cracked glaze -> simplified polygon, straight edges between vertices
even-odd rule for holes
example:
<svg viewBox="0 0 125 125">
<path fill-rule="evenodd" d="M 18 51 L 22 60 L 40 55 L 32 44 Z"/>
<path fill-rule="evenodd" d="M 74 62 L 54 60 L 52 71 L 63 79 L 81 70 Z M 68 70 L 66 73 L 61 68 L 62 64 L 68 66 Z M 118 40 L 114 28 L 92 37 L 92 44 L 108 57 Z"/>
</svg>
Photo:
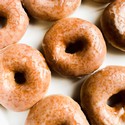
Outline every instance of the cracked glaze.
<svg viewBox="0 0 125 125">
<path fill-rule="evenodd" d="M 53 96 L 49 96 L 38 102 L 36 105 L 32 107 L 30 111 L 25 125 L 89 125 L 89 124 L 86 119 L 86 118 L 81 110 L 79 105 L 73 100 L 69 97 L 58 95 L 51 95 Z"/>
<path fill-rule="evenodd" d="M 44 38 L 42 46 L 44 51 L 45 57 L 48 63 L 54 70 L 62 75 L 67 76 L 80 76 L 88 74 L 99 68 L 99 67 L 102 63 L 105 57 L 106 53 L 106 47 L 105 42 L 101 33 L 99 29 L 94 25 L 84 20 L 83 20 L 76 18 L 66 18 L 68 19 L 63 19 L 59 21 L 54 25 L 50 28 L 50 29 L 46 34 Z M 73 54 L 67 53 L 65 51 L 68 44 L 76 41 L 79 40 L 84 43 L 82 50 L 77 52 Z"/>
<path fill-rule="evenodd" d="M 113 107 L 110 107 L 107 103 L 108 99 L 113 95 L 125 90 L 125 67 L 119 66 L 109 66 L 99 71 L 86 80 L 85 84 L 82 85 L 81 92 L 81 103 L 82 107 L 88 118 L 91 124 L 92 125 L 125 125 L 125 111 L 124 102 L 122 105 L 121 103 Z M 123 99 L 124 97 L 124 93 L 122 93 Z"/>
<path fill-rule="evenodd" d="M 107 39 L 108 42 L 113 46 L 123 51 L 125 51 L 125 13 L 124 15 L 125 11 L 125 0 L 117 0 L 112 3 L 105 9 L 101 18 L 101 27 L 106 39 Z"/>
<path fill-rule="evenodd" d="M 26 110 L 30 108 L 44 96 L 48 88 L 50 82 L 51 76 L 50 70 L 48 68 L 44 58 L 40 52 L 26 45 L 22 44 L 13 44 L 1 50 L 0 57 L 0 104 L 2 104 L 5 108 L 10 109 L 16 111 L 22 111 Z M 17 84 L 14 78 L 14 74 L 17 72 L 23 72 L 25 75 L 26 81 L 22 84 Z"/>
<path fill-rule="evenodd" d="M 69 15 L 74 12 L 77 7 L 80 6 L 81 0 L 22 0 L 22 2 L 24 6 L 33 17 L 38 18 L 44 20 L 48 20 L 52 21 L 60 19 L 65 17 Z"/>
<path fill-rule="evenodd" d="M 20 0 L 0 0 L 0 17 L 3 17 L 7 19 L 7 22 L 5 26 L 0 29 L 0 49 L 1 49 L 11 44 L 18 42 L 24 34 L 26 30 L 29 23 L 29 20 L 27 15 L 22 7 Z"/>
</svg>

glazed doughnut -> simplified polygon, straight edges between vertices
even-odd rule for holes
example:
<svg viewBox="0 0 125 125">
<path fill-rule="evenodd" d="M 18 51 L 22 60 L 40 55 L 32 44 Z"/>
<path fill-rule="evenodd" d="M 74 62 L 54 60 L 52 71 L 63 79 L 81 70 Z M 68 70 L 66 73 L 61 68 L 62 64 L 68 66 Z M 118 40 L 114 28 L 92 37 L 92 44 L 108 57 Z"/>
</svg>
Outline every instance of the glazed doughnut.
<svg viewBox="0 0 125 125">
<path fill-rule="evenodd" d="M 98 68 L 102 63 L 106 54 L 106 46 L 102 35 L 99 29 L 94 25 L 84 20 L 83 20 L 76 18 L 69 18 L 58 21 L 55 25 L 54 24 L 46 34 L 44 38 L 43 43 L 42 45 L 45 56 L 48 63 L 54 70 L 62 75 L 67 76 L 80 76 L 91 73 L 92 72 Z"/>
<path fill-rule="evenodd" d="M 27 119 L 25 125 L 89 125 L 89 124 L 86 119 L 86 118 L 81 110 L 80 106 L 73 100 L 69 97 L 58 95 L 51 95 L 53 96 L 49 96 L 40 101 L 34 106 L 32 107 L 30 111 Z"/>
<path fill-rule="evenodd" d="M 0 49 L 1 49 L 13 43 L 15 43 L 19 41 L 24 34 L 26 30 L 29 23 L 29 20 L 27 15 L 22 7 L 20 0 L 3 0 L 1 1 L 0 2 L 0 17 L 3 17 L 7 19 L 6 25 L 0 29 Z"/>
<path fill-rule="evenodd" d="M 80 7 L 81 1 L 82 0 L 55 0 L 57 1 L 53 0 L 22 0 L 22 2 L 25 8 L 28 10 L 29 14 L 35 18 L 38 18 L 39 19 L 51 21 L 58 20 L 60 19 L 68 16 L 74 12 L 79 5 Z"/>
<path fill-rule="evenodd" d="M 28 109 L 31 107 L 42 98 L 45 94 L 48 88 L 50 82 L 51 74 L 49 69 L 48 68 L 44 58 L 40 52 L 26 45 L 22 44 L 13 44 L 9 46 L 0 51 L 0 98 L 0 104 L 2 104 L 5 108 L 16 111 L 23 111 Z"/>
<path fill-rule="evenodd" d="M 86 80 L 85 85 L 84 83 L 81 89 L 81 104 L 89 120 L 91 125 L 124 125 L 125 123 L 125 107 L 124 109 L 125 103 L 125 67 L 121 66 L 109 66 L 99 71 Z"/>
<path fill-rule="evenodd" d="M 125 12 L 125 0 L 117 0 L 113 2 L 105 9 L 101 18 L 101 28 L 107 41 L 113 46 L 118 49 L 123 50 L 121 51 L 125 51 L 125 41 L 124 43 L 125 39 L 125 20 L 124 22 L 125 18 L 124 14 Z"/>
</svg>

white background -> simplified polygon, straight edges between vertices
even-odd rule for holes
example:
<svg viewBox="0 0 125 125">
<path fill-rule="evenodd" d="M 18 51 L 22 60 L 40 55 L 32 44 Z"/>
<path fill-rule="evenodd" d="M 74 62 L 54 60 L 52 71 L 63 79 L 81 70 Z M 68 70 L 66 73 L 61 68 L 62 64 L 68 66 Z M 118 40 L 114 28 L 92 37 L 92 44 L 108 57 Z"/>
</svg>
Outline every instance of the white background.
<svg viewBox="0 0 125 125">
<path fill-rule="evenodd" d="M 52 79 L 51 84 L 48 91 L 47 95 L 54 94 L 62 94 L 67 95 L 75 99 L 75 100 L 79 100 L 79 97 L 80 87 L 82 83 L 84 78 L 80 79 L 76 78 L 72 79 L 70 78 L 66 78 L 62 77 L 55 73 L 52 73 Z M 31 46 L 40 50 L 41 44 L 45 33 L 49 28 L 49 27 L 53 24 L 48 22 L 42 21 L 38 21 L 31 19 L 30 22 L 30 24 L 25 34 L 21 40 L 20 42 Z M 99 4 L 95 2 L 89 1 L 83 1 L 81 5 L 71 16 L 72 17 L 83 18 L 81 19 L 87 20 L 93 23 L 98 26 L 99 26 L 99 20 L 104 8 L 105 8 L 106 5 L 102 4 Z M 24 125 L 26 117 L 27 117 L 28 111 L 19 113 L 7 110 L 1 106 L 0 107 L 0 125 Z M 104 62 L 100 68 L 104 67 L 108 65 L 124 65 L 125 59 L 125 53 L 118 50 L 114 48 L 109 45 L 107 45 L 107 54 L 106 58 Z"/>
</svg>

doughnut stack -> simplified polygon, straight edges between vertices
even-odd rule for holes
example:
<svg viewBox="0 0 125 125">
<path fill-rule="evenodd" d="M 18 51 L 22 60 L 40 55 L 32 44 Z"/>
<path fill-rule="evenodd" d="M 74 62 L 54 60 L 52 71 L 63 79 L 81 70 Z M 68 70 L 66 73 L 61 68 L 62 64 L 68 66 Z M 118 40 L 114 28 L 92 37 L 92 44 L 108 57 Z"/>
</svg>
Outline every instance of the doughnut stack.
<svg viewBox="0 0 125 125">
<path fill-rule="evenodd" d="M 60 0 L 56 1 L 52 0 L 0 0 L 0 16 L 7 19 L 6 23 L 0 30 L 0 104 L 7 109 L 19 112 L 31 109 L 26 120 L 25 125 L 98 125 L 121 125 L 125 124 L 125 108 L 124 110 L 125 101 L 124 97 L 125 93 L 125 67 L 121 66 L 109 66 L 98 71 L 104 60 L 107 52 L 105 40 L 113 46 L 121 51 L 125 51 L 125 18 L 124 14 L 125 8 L 125 0 L 117 0 L 113 2 L 106 0 L 94 0 L 103 3 L 111 2 L 105 9 L 101 17 L 100 22 L 101 30 L 93 24 L 85 20 L 78 18 L 66 18 L 70 15 L 80 6 L 82 0 Z M 53 72 L 57 72 L 62 77 L 82 77 L 87 75 L 91 76 L 85 80 L 81 88 L 80 95 L 81 100 L 80 105 L 70 97 L 62 95 L 55 95 L 45 96 L 51 82 L 51 73 L 50 68 Z M 51 21 L 56 21 L 45 34 L 41 47 L 43 51 L 43 54 L 39 51 L 25 44 L 21 44 L 17 43 L 24 35 L 29 24 L 29 19 L 28 15 L 29 15 L 38 20 Z"/>
</svg>

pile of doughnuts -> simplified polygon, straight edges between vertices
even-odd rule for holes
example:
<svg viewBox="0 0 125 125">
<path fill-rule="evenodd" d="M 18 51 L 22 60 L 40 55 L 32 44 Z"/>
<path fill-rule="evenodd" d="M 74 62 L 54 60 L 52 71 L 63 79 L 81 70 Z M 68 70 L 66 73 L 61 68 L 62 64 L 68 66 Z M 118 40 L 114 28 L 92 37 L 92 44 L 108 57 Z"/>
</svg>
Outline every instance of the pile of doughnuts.
<svg viewBox="0 0 125 125">
<path fill-rule="evenodd" d="M 96 26 L 88 21 L 77 18 L 65 18 L 71 14 L 80 6 L 81 0 L 57 0 L 59 1 L 49 0 L 0 0 L 0 17 L 7 19 L 6 23 L 0 30 L 0 104 L 6 108 L 18 112 L 30 109 L 25 125 L 101 125 L 121 125 L 125 124 L 125 107 L 124 109 L 125 101 L 124 97 L 125 95 L 125 67 L 121 66 L 110 66 L 98 71 L 94 73 L 102 64 L 105 58 L 107 50 L 106 49 L 106 44 L 103 35 L 110 44 L 120 50 L 125 51 L 125 18 L 124 14 L 125 8 L 125 0 L 117 0 L 109 4 L 105 9 L 100 20 L 101 30 Z M 45 97 L 51 81 L 51 73 L 50 69 L 65 77 L 81 77 L 93 73 L 83 84 L 80 92 L 81 104 L 83 111 L 81 109 L 80 105 L 71 98 L 63 95 L 53 95 Z M 43 54 L 37 50 L 25 44 L 21 44 L 17 43 L 22 37 L 26 31 L 27 27 L 29 24 L 29 18 L 27 13 L 33 17 L 39 20 L 52 21 L 56 21 L 45 34 L 42 44 Z M 96 0 L 94 1 L 105 3 L 110 2 L 109 0 Z"/>
</svg>

